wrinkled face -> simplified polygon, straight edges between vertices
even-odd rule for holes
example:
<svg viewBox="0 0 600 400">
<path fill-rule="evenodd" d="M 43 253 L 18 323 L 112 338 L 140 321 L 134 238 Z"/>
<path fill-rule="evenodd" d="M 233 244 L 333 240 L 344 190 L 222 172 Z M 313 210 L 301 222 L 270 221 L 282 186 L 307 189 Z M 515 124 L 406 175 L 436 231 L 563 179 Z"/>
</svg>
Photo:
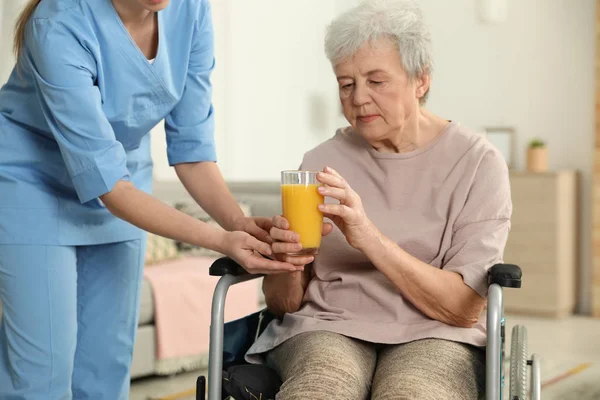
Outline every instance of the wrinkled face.
<svg viewBox="0 0 600 400">
<path fill-rule="evenodd" d="M 143 8 L 149 11 L 156 12 L 166 8 L 170 1 L 171 0 L 136 0 Z"/>
<path fill-rule="evenodd" d="M 389 40 L 381 40 L 371 44 L 365 44 L 350 58 L 335 65 L 334 69 L 339 85 L 339 95 L 345 117 L 354 129 L 358 133 L 371 143 L 385 140 L 395 136 L 399 132 L 409 119 L 415 116 L 419 109 L 419 100 L 426 92 L 429 86 L 429 75 L 416 79 L 410 79 L 402 65 L 397 46 Z"/>
</svg>

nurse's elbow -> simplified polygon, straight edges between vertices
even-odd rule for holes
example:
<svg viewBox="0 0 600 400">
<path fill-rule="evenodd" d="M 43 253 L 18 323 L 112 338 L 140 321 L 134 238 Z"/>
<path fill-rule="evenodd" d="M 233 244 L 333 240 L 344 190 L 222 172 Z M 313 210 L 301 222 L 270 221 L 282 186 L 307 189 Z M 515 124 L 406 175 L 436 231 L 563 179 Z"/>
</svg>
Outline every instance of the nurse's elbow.
<svg viewBox="0 0 600 400">
<path fill-rule="evenodd" d="M 119 180 L 113 187 L 110 191 L 100 196 L 100 199 L 102 202 L 110 212 L 119 217 L 119 214 L 118 210 L 122 208 L 121 205 L 124 202 L 128 201 L 128 194 L 131 190 L 135 188 L 133 184 L 129 181 Z"/>
</svg>

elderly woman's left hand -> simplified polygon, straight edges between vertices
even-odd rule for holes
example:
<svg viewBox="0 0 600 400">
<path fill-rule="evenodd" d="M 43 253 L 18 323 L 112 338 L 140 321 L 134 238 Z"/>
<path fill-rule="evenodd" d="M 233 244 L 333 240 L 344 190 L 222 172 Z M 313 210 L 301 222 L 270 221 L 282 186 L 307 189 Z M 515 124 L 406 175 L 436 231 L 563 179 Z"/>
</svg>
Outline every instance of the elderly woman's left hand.
<svg viewBox="0 0 600 400">
<path fill-rule="evenodd" d="M 331 219 L 344 235 L 351 246 L 360 250 L 365 245 L 367 240 L 375 235 L 376 229 L 365 213 L 360 196 L 352 189 L 342 176 L 330 167 L 325 167 L 323 171 L 318 173 L 317 179 L 325 185 L 318 188 L 319 194 L 339 200 L 340 204 L 324 204 L 319 206 L 319 210 L 327 217 Z"/>
</svg>

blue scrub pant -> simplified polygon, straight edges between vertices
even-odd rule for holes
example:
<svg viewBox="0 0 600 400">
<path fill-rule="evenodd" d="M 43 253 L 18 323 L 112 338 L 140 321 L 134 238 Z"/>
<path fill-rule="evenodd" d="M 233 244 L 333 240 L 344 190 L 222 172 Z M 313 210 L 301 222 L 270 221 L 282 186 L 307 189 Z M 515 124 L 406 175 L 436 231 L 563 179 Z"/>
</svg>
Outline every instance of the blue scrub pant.
<svg viewBox="0 0 600 400">
<path fill-rule="evenodd" d="M 0 245 L 0 298 L 4 309 L 0 325 L 0 400 L 106 399 L 111 400 L 127 399 L 129 395 L 129 373 L 138 318 L 139 298 L 146 240 L 140 240 L 89 246 Z"/>
</svg>

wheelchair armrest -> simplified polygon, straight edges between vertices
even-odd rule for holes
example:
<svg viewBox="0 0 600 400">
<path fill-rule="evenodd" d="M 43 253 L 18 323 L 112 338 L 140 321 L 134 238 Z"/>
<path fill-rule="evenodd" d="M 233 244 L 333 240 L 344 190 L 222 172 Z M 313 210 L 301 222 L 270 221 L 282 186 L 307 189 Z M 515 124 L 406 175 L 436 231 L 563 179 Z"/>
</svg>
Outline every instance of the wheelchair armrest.
<svg viewBox="0 0 600 400">
<path fill-rule="evenodd" d="M 249 275 L 249 273 L 233 260 L 228 257 L 221 257 L 214 262 L 210 267 L 209 271 L 209 275 L 214 276 L 223 276 L 229 274 L 235 276 Z"/>
<path fill-rule="evenodd" d="M 519 266 L 511 264 L 497 264 L 488 270 L 488 286 L 495 283 L 503 287 L 517 288 L 521 287 L 522 272 Z"/>
</svg>

